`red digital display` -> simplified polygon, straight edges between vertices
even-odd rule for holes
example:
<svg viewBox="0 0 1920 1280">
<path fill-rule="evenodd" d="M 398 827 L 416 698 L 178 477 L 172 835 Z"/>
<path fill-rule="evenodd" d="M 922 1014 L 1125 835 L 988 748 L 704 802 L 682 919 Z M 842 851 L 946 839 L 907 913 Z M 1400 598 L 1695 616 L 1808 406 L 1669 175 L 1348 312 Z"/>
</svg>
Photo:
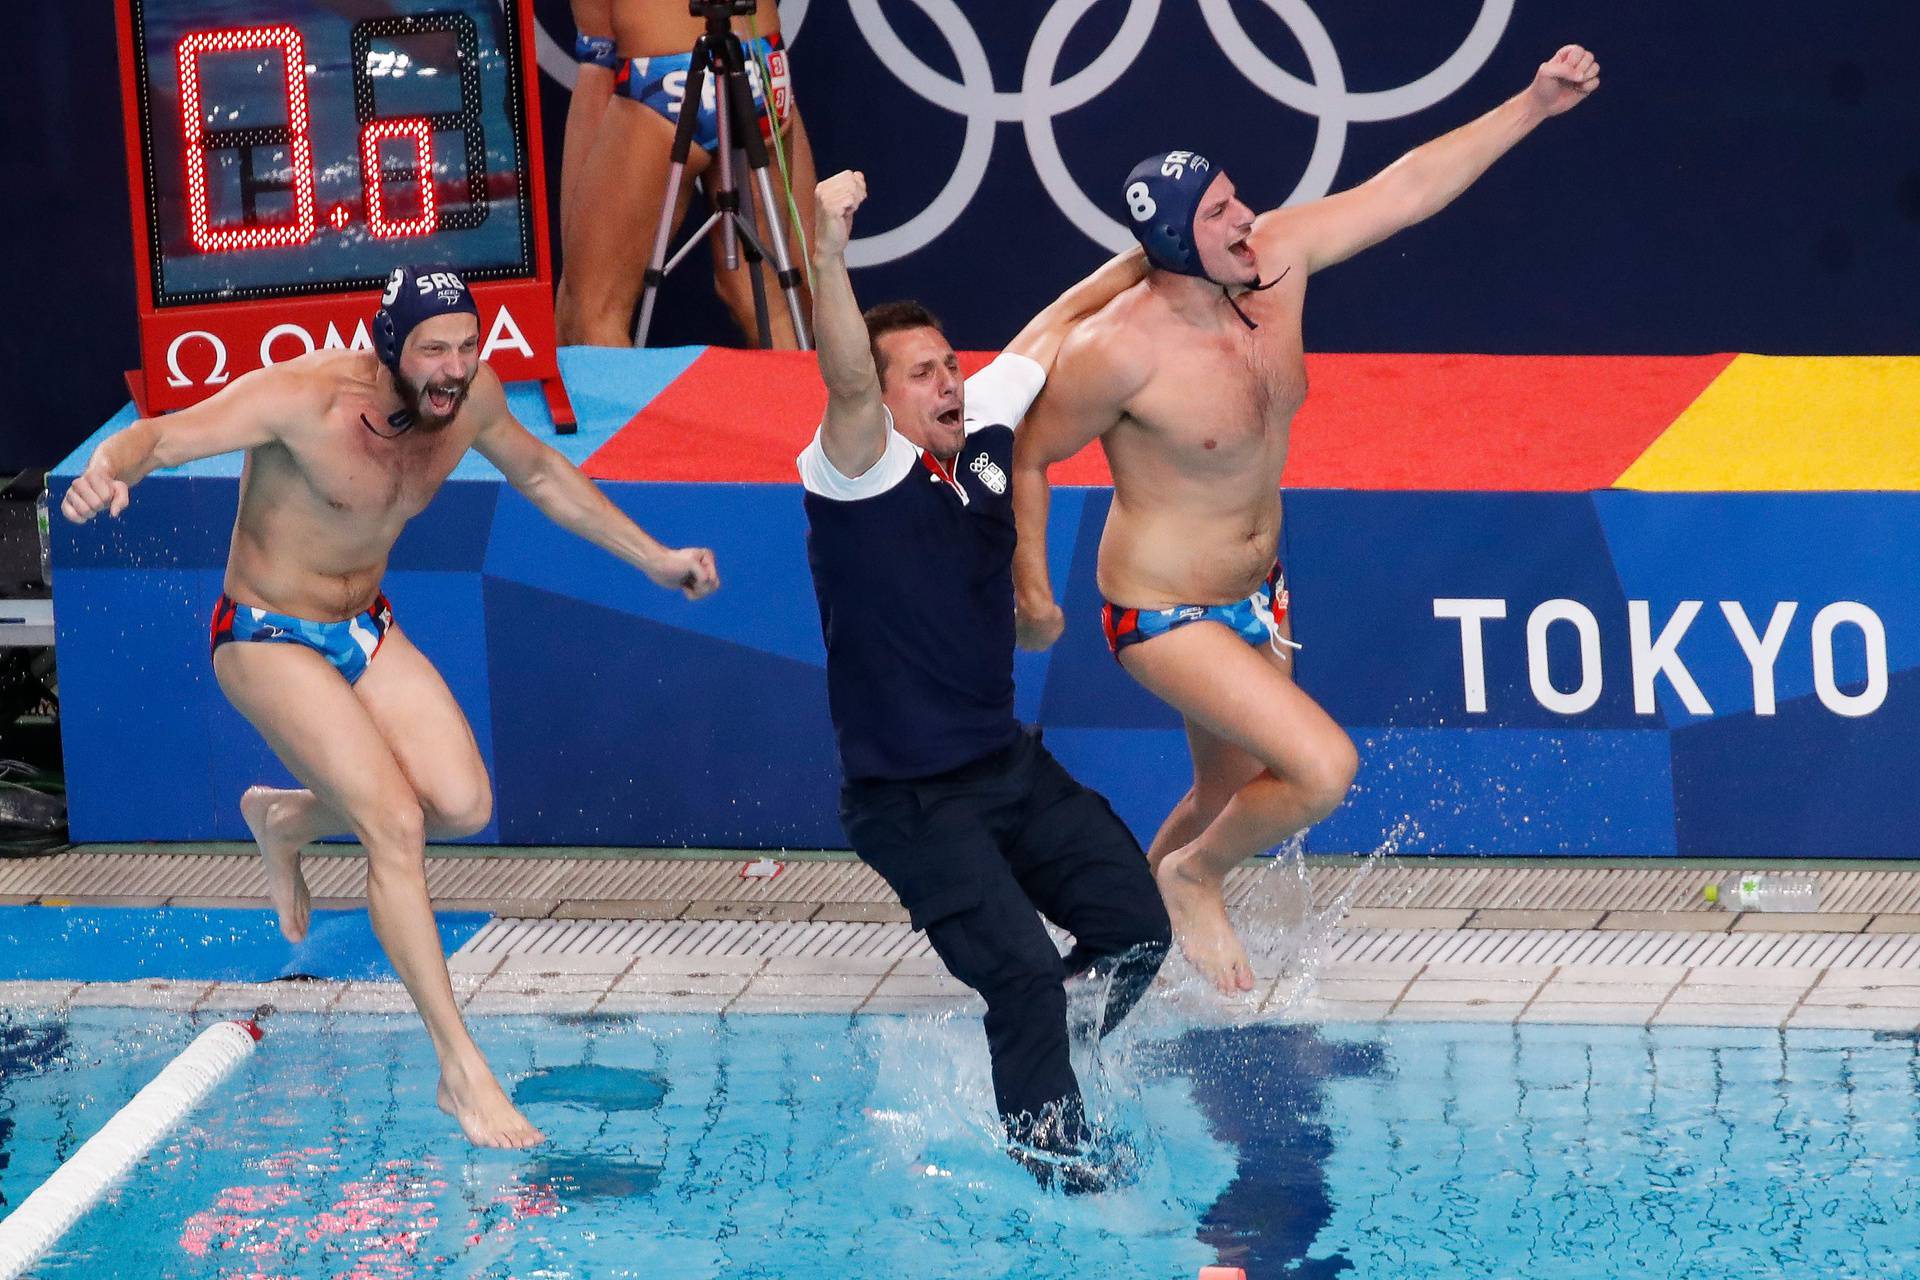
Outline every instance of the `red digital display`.
<svg viewBox="0 0 1920 1280">
<path fill-rule="evenodd" d="M 432 131 L 428 120 L 416 117 L 370 123 L 362 131 L 362 174 L 381 175 L 380 143 L 391 138 L 411 139 L 414 150 L 414 162 L 410 172 L 416 176 L 420 212 L 413 219 L 389 219 L 385 210 L 384 182 L 377 176 L 366 191 L 367 218 L 370 231 L 376 238 L 387 239 L 429 235 L 438 227 L 433 182 L 418 175 L 431 175 L 433 168 Z"/>
<path fill-rule="evenodd" d="M 327 0 L 117 0 L 140 299 L 142 375 L 130 375 L 143 411 L 185 407 L 249 369 L 325 346 L 371 347 L 366 325 L 391 267 L 404 262 L 446 264 L 470 283 L 481 308 L 483 355 L 506 380 L 554 379 L 552 296 L 529 0 L 384 0 L 345 8 Z"/>
<path fill-rule="evenodd" d="M 191 241 L 197 249 L 208 253 L 306 244 L 312 240 L 315 228 L 314 178 L 304 69 L 306 62 L 301 35 L 290 26 L 280 25 L 233 30 L 196 32 L 179 41 L 177 57 L 181 128 L 185 137 L 185 166 Z M 264 50 L 279 55 L 285 72 L 287 125 L 265 131 L 290 148 L 293 173 L 293 221 L 277 225 L 217 229 L 211 225 L 207 187 L 208 151 L 216 147 L 203 123 L 200 62 L 204 53 L 237 53 Z"/>
</svg>

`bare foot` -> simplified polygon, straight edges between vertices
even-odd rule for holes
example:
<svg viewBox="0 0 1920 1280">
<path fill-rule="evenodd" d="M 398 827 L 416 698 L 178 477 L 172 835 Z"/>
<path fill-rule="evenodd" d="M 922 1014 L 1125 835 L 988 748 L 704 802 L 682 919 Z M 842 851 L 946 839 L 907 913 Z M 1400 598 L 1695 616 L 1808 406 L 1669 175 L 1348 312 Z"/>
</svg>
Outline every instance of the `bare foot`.
<svg viewBox="0 0 1920 1280">
<path fill-rule="evenodd" d="M 1192 856 L 1189 847 L 1171 852 L 1154 872 L 1182 952 L 1198 971 L 1226 995 L 1253 990 L 1253 973 L 1248 957 L 1226 914 L 1221 885 L 1193 872 L 1188 866 Z"/>
<path fill-rule="evenodd" d="M 513 1105 L 498 1083 L 483 1065 L 470 1074 L 451 1068 L 443 1069 L 435 1099 L 442 1110 L 456 1119 L 468 1140 L 479 1147 L 517 1149 L 528 1148 L 545 1140 L 545 1135 L 528 1121 Z"/>
<path fill-rule="evenodd" d="M 261 853 L 266 873 L 269 896 L 276 910 L 283 935 L 291 942 L 300 942 L 308 932 L 311 909 L 309 889 L 301 869 L 301 845 L 291 841 L 278 830 L 277 811 L 281 799 L 294 793 L 256 785 L 245 792 L 240 802 L 241 811 Z"/>
</svg>

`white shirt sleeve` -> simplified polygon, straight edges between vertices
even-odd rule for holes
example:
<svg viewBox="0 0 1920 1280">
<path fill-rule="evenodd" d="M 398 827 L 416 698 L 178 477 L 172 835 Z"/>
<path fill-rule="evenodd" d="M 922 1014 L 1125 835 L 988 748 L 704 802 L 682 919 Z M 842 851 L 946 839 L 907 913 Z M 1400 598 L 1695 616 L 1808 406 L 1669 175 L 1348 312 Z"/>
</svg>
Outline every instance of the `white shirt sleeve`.
<svg viewBox="0 0 1920 1280">
<path fill-rule="evenodd" d="M 993 361 L 965 381 L 965 428 L 970 433 L 988 425 L 1003 425 L 1015 429 L 1046 382 L 1046 370 L 1030 357 L 1011 352 L 1003 352 Z"/>
<path fill-rule="evenodd" d="M 908 475 L 918 459 L 919 450 L 894 428 L 891 413 L 887 410 L 887 445 L 882 457 L 858 476 L 846 476 L 836 468 L 825 452 L 820 428 L 808 447 L 795 460 L 805 491 L 836 501 L 854 501 L 876 496 L 892 488 Z"/>
</svg>

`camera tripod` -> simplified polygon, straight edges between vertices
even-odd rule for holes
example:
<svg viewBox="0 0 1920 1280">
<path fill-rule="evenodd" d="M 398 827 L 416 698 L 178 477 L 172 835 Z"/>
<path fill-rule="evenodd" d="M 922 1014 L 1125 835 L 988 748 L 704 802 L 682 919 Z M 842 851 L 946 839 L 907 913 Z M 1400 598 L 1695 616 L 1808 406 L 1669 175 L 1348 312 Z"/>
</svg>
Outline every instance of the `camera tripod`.
<svg viewBox="0 0 1920 1280">
<path fill-rule="evenodd" d="M 744 255 L 749 269 L 760 346 L 771 346 L 768 300 L 758 264 L 771 256 L 799 346 L 809 350 L 812 345 L 798 289 L 802 275 L 792 262 L 768 171 L 768 149 L 760 131 L 747 73 L 745 49 L 731 28 L 730 17 L 754 13 L 757 0 L 689 0 L 690 14 L 705 19 L 706 29 L 693 46 L 671 152 L 669 175 L 649 264 L 645 272 L 634 345 L 646 343 L 658 290 L 668 273 L 718 224 L 726 269 L 737 269 Z M 706 184 L 713 212 L 668 261 L 666 250 L 709 74 L 715 81 L 718 144 Z M 756 190 L 770 245 L 763 243 L 752 201 Z M 741 160 L 753 181 L 746 200 L 741 200 Z M 772 85 L 761 88 L 772 112 Z"/>
</svg>

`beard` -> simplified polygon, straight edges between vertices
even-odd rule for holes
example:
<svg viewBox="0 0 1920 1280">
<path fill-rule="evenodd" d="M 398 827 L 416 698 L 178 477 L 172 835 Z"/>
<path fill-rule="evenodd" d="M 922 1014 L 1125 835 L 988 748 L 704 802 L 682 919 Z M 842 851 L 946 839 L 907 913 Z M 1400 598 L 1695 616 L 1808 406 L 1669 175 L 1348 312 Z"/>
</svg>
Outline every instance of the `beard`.
<svg viewBox="0 0 1920 1280">
<path fill-rule="evenodd" d="M 413 421 L 443 426 L 454 419 L 463 406 L 471 385 L 472 376 L 465 380 L 456 382 L 438 381 L 417 385 L 406 379 L 395 380 L 405 410 Z M 430 392 L 441 392 L 445 408 L 437 406 Z"/>
</svg>

